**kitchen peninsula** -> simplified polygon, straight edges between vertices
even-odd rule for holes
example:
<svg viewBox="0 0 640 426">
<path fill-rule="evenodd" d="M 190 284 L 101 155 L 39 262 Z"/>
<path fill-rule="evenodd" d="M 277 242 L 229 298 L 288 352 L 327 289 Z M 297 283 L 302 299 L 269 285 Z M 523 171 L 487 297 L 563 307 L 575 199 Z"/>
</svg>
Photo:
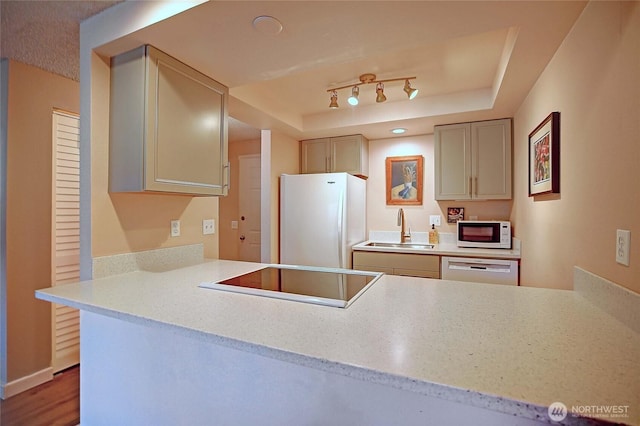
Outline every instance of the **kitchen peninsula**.
<svg viewBox="0 0 640 426">
<path fill-rule="evenodd" d="M 81 309 L 81 420 L 83 424 L 238 424 L 461 425 L 530 425 L 550 422 L 547 407 L 558 401 L 569 407 L 602 406 L 624 407 L 626 417 L 612 419 L 635 425 L 640 422 L 640 333 L 636 322 L 627 325 L 599 308 L 577 290 L 592 281 L 592 274 L 576 269 L 576 291 L 554 290 L 390 276 L 383 276 L 346 309 L 198 288 L 199 283 L 214 281 L 257 270 L 264 264 L 216 260 L 164 272 L 137 271 L 38 291 L 37 298 Z M 570 415 L 562 423 L 573 424 L 592 421 Z"/>
</svg>

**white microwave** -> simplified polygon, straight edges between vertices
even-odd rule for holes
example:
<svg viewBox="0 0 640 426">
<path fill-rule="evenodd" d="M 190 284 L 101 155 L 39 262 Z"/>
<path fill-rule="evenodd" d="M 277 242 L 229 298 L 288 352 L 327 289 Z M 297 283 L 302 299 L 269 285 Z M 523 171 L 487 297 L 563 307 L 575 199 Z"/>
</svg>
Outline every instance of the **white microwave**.
<svg viewBox="0 0 640 426">
<path fill-rule="evenodd" d="M 511 249 L 511 223 L 507 221 L 457 221 L 457 247 L 485 248 L 496 248 Z"/>
</svg>

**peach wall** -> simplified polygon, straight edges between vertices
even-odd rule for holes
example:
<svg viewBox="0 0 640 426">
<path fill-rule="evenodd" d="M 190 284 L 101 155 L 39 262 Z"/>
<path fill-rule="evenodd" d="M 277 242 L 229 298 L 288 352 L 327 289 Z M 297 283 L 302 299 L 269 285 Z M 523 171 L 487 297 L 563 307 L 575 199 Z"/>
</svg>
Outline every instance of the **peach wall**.
<svg viewBox="0 0 640 426">
<path fill-rule="evenodd" d="M 35 300 L 34 290 L 51 286 L 52 148 L 52 114 L 54 107 L 75 113 L 79 111 L 79 84 L 69 79 L 14 61 L 9 61 L 7 144 L 7 196 L 6 233 L 7 261 L 6 269 L 7 331 L 7 382 L 12 381 L 46 369 L 51 366 L 51 303 Z"/>
<path fill-rule="evenodd" d="M 434 200 L 434 139 L 433 134 L 387 139 L 370 140 L 369 145 L 369 171 L 370 175 L 367 181 L 367 226 L 368 230 L 400 231 L 397 225 L 397 216 L 398 208 L 402 207 L 405 213 L 405 218 L 412 231 L 427 232 L 429 228 L 429 215 L 441 215 L 442 226 L 438 228 L 440 232 L 455 232 L 455 227 L 446 223 L 446 213 L 448 207 L 465 207 L 465 218 L 469 215 L 477 215 L 479 219 L 487 219 L 508 220 L 510 215 L 512 201 L 485 201 L 471 202 L 445 201 L 439 202 Z M 385 161 L 387 157 L 407 155 L 422 155 L 424 159 L 423 204 L 419 206 L 408 206 L 386 205 L 386 184 Z"/>
<path fill-rule="evenodd" d="M 202 219 L 215 219 L 218 225 L 218 197 L 199 197 L 172 195 L 142 194 L 108 194 L 109 130 L 109 102 L 110 72 L 108 60 L 92 53 L 91 106 L 91 179 L 92 256 L 94 257 L 199 243 L 204 243 L 205 258 L 218 258 L 218 232 L 212 235 L 202 236 Z M 181 236 L 170 238 L 170 222 L 175 219 L 181 220 Z"/>
<path fill-rule="evenodd" d="M 283 134 L 273 131 L 271 134 L 271 151 L 270 155 L 271 161 L 270 200 L 271 198 L 270 211 L 271 222 L 270 230 L 271 238 L 270 257 L 270 261 L 274 263 L 279 263 L 279 179 L 282 174 L 295 174 L 299 173 L 299 161 L 300 145 L 299 141 Z"/>
<path fill-rule="evenodd" d="M 239 240 L 238 229 L 231 229 L 231 221 L 239 221 L 239 173 L 240 169 L 239 160 L 239 155 L 260 154 L 260 139 L 234 142 L 229 143 L 229 160 L 231 164 L 231 186 L 228 196 L 221 198 L 219 202 L 219 214 L 220 222 L 218 227 L 219 231 L 219 257 L 222 259 L 235 260 L 239 260 Z"/>
<path fill-rule="evenodd" d="M 573 28 L 517 112 L 514 123 L 515 199 L 512 218 L 523 241 L 521 280 L 522 285 L 571 289 L 573 266 L 578 266 L 640 293 L 640 79 L 640 2 L 598 2 L 588 4 Z M 552 110 L 561 112 L 561 194 L 529 198 L 527 190 L 528 135 Z M 619 265 L 615 260 L 616 229 L 631 230 L 630 267 Z"/>
</svg>

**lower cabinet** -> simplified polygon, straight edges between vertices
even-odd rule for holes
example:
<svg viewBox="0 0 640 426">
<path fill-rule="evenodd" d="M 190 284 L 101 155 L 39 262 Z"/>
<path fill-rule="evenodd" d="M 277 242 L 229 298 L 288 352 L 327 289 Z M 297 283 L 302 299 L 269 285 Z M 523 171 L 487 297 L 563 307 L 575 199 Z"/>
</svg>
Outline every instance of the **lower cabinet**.
<svg viewBox="0 0 640 426">
<path fill-rule="evenodd" d="M 440 256 L 404 253 L 373 252 L 359 251 L 353 251 L 353 269 L 376 272 L 381 272 L 392 275 L 397 275 L 440 279 Z"/>
</svg>

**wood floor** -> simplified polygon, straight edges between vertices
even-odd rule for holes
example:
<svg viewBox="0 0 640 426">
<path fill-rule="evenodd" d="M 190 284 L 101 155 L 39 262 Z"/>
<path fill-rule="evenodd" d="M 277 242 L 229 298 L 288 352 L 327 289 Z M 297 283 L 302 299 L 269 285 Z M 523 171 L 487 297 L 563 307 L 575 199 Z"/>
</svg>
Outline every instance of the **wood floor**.
<svg viewBox="0 0 640 426">
<path fill-rule="evenodd" d="M 57 426 L 78 425 L 80 421 L 79 382 L 80 374 L 79 367 L 76 366 L 56 374 L 53 380 L 0 402 L 0 426 L 46 426 L 53 425 Z"/>
</svg>

